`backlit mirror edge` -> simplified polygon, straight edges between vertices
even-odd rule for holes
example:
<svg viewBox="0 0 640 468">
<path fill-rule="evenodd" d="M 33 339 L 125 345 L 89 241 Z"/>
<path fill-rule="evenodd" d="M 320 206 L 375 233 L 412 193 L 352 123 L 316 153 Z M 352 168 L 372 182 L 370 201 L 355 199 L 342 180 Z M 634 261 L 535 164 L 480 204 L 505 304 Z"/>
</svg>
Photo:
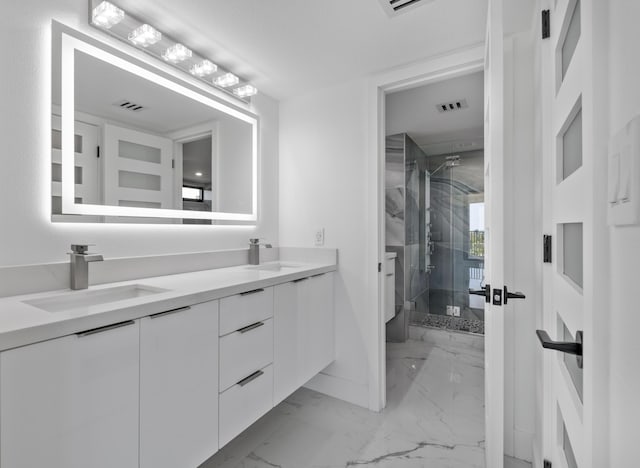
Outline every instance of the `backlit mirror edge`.
<svg viewBox="0 0 640 468">
<path fill-rule="evenodd" d="M 61 122 L 62 137 L 61 144 L 61 188 L 62 216 L 69 215 L 104 216 L 173 219 L 191 219 L 221 221 L 231 221 L 256 223 L 258 219 L 258 173 L 259 119 L 257 115 L 237 109 L 195 90 L 183 85 L 177 77 L 166 78 L 153 71 L 133 63 L 140 60 L 133 57 L 122 58 L 61 30 L 60 32 Z M 252 213 L 201 212 L 197 211 L 79 204 L 75 203 L 74 164 L 75 72 L 75 53 L 76 49 L 124 70 L 135 74 L 164 87 L 250 124 L 252 128 Z M 112 47 L 104 44 L 107 49 Z"/>
</svg>

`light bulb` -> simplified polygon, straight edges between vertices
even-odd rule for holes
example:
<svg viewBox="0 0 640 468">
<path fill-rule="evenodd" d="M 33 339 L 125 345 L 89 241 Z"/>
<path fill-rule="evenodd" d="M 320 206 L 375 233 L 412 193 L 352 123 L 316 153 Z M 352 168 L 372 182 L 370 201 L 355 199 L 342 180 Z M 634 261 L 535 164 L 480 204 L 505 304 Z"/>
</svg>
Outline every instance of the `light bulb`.
<svg viewBox="0 0 640 468">
<path fill-rule="evenodd" d="M 214 84 L 220 87 L 226 88 L 227 87 L 233 86 L 239 83 L 239 78 L 230 72 L 225 74 L 218 77 L 214 80 Z"/>
<path fill-rule="evenodd" d="M 125 15 L 124 11 L 112 4 L 106 1 L 102 1 L 92 12 L 92 22 L 96 25 L 108 29 L 122 21 Z"/>
<path fill-rule="evenodd" d="M 247 84 L 247 85 L 242 86 L 234 89 L 233 92 L 237 97 L 243 98 L 255 95 L 258 91 L 257 88 L 252 85 Z"/>
<path fill-rule="evenodd" d="M 191 74 L 198 77 L 203 77 L 211 74 L 217 71 L 218 68 L 217 65 L 208 60 L 204 60 L 198 64 L 194 64 L 190 70 Z"/>
<path fill-rule="evenodd" d="M 147 47 L 156 43 L 162 39 L 162 35 L 159 31 L 147 24 L 144 24 L 137 28 L 128 35 L 128 39 L 135 44 L 142 47 Z"/>
<path fill-rule="evenodd" d="M 166 61 L 173 63 L 178 63 L 184 61 L 192 56 L 192 51 L 183 45 L 178 43 L 173 46 L 168 48 L 162 56 Z"/>
</svg>

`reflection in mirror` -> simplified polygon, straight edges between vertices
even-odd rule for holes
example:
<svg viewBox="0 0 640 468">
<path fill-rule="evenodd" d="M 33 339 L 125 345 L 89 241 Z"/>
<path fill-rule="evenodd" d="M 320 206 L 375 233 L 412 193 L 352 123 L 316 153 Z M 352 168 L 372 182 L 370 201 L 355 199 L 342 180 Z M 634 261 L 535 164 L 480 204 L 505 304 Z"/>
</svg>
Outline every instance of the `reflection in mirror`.
<svg viewBox="0 0 640 468">
<path fill-rule="evenodd" d="M 175 83 L 170 88 L 163 77 L 153 81 L 148 70 L 122 68 L 122 59 L 101 50 L 97 55 L 91 46 L 79 47 L 77 39 L 70 52 L 73 65 L 73 140 L 69 140 L 69 154 L 73 152 L 73 192 L 68 192 L 71 206 L 65 205 L 64 132 L 65 113 L 63 83 L 53 86 L 52 145 L 52 204 L 53 220 L 76 220 L 81 213 L 84 222 L 161 222 L 195 224 L 210 224 L 223 220 L 252 221 L 256 219 L 256 117 L 234 110 L 209 98 L 195 99 L 194 92 Z M 62 68 L 66 65 L 63 40 Z"/>
</svg>

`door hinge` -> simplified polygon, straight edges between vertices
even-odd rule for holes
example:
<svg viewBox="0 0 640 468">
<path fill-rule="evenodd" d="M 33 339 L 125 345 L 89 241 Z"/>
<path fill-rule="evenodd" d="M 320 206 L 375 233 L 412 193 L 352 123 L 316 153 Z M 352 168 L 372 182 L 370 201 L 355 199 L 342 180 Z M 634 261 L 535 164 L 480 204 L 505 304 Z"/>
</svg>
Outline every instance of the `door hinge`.
<svg viewBox="0 0 640 468">
<path fill-rule="evenodd" d="M 543 262 L 546 263 L 552 263 L 552 236 L 550 235 L 544 235 L 543 238 Z"/>
<path fill-rule="evenodd" d="M 552 464 L 551 461 L 547 460 L 544 460 L 543 464 L 543 468 L 552 468 Z"/>
<path fill-rule="evenodd" d="M 547 9 L 542 11 L 542 39 L 546 39 L 550 37 L 550 10 Z"/>
<path fill-rule="evenodd" d="M 378 272 L 381 272 L 382 270 L 382 263 L 379 262 L 378 265 Z"/>
</svg>

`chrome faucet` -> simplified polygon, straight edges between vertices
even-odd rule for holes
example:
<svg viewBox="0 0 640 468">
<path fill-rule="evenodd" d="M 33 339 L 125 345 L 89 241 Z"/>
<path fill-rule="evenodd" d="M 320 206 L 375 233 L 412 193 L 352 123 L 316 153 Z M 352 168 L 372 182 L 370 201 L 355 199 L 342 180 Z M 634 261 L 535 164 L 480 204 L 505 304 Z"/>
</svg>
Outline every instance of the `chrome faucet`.
<svg viewBox="0 0 640 468">
<path fill-rule="evenodd" d="M 70 286 L 72 290 L 88 289 L 88 263 L 102 261 L 104 260 L 102 255 L 87 253 L 89 245 L 83 244 L 71 244 L 70 261 Z"/>
<path fill-rule="evenodd" d="M 272 248 L 272 245 L 268 243 L 260 243 L 260 238 L 249 238 L 249 265 L 260 265 L 260 253 L 259 249 L 260 245 L 264 245 L 266 249 L 267 248 Z"/>
</svg>

